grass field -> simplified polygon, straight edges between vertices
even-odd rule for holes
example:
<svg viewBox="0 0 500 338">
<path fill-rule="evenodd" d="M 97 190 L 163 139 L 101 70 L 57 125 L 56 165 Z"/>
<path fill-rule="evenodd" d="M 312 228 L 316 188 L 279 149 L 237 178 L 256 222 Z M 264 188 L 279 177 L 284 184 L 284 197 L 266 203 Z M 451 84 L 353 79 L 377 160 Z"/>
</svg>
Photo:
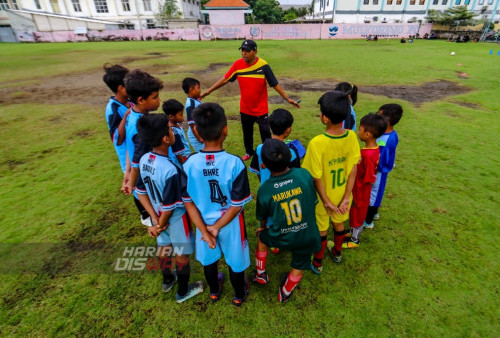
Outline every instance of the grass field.
<svg viewBox="0 0 500 338">
<path fill-rule="evenodd" d="M 324 273 L 319 277 L 307 272 L 289 304 L 279 304 L 276 298 L 279 275 L 288 269 L 290 254 L 271 255 L 267 263 L 272 282 L 266 287 L 252 287 L 248 302 L 236 310 L 231 304 L 232 290 L 228 282 L 220 302 L 211 305 L 207 293 L 181 305 L 174 303 L 174 293 L 162 294 L 159 273 L 139 272 L 113 273 L 113 265 L 124 247 L 139 243 L 155 246 L 139 221 L 132 199 L 120 194 L 121 175 L 104 120 L 104 107 L 110 94 L 102 82 L 102 64 L 109 62 L 146 70 L 166 82 L 161 99 L 175 98 L 185 102 L 179 83 L 186 75 L 200 78 L 204 90 L 223 74 L 229 66 L 212 64 L 233 62 L 238 56 L 239 41 L 197 42 L 152 42 L 41 44 L 0 44 L 0 123 L 3 135 L 0 141 L 0 187 L 0 261 L 0 335 L 135 335 L 324 336 L 497 336 L 500 331 L 499 185 L 500 81 L 500 57 L 487 55 L 493 44 L 452 44 L 440 41 L 423 41 L 402 45 L 397 41 L 370 43 L 363 41 L 259 41 L 259 55 L 269 62 L 288 94 L 302 99 L 301 110 L 272 103 L 269 108 L 288 107 L 296 117 L 291 137 L 298 138 L 305 144 L 324 129 L 318 118 L 317 98 L 331 87 L 316 91 L 291 89 L 291 83 L 334 83 L 346 80 L 361 87 L 355 108 L 358 118 L 386 103 L 395 101 L 404 107 L 404 117 L 396 127 L 400 138 L 395 169 L 390 175 L 380 219 L 373 230 L 364 232 L 361 247 L 344 253 L 344 262 L 337 266 L 326 256 Z M 231 84 L 209 96 L 207 100 L 221 103 L 229 116 L 238 117 L 238 85 Z M 431 97 L 420 106 L 405 100 L 367 93 L 363 88 L 379 88 L 381 93 L 390 94 L 389 85 Z M 243 150 L 239 120 L 230 119 L 226 150 L 241 155 Z M 253 231 L 256 227 L 254 199 L 245 209 L 252 257 L 255 245 Z M 428 83 L 444 79 L 470 91 L 457 94 L 447 89 L 436 93 Z M 192 280 L 204 280 L 202 268 L 192 257 Z M 259 181 L 250 173 L 252 193 L 256 193 Z M 32 273 L 17 273 L 26 265 Z M 467 79 L 457 77 L 465 71 Z"/>
</svg>

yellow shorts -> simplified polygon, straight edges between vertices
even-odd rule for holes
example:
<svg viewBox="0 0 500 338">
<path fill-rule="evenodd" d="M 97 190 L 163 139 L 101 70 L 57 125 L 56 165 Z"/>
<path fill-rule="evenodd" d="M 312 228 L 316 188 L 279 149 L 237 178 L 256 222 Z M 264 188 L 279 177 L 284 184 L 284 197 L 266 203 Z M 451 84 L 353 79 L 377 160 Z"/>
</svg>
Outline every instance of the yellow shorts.
<svg viewBox="0 0 500 338">
<path fill-rule="evenodd" d="M 319 231 L 327 231 L 330 225 L 330 221 L 336 223 L 343 223 L 349 219 L 349 213 L 343 214 L 338 214 L 334 213 L 329 217 L 324 206 L 318 196 L 319 201 L 316 205 L 315 214 L 316 212 L 316 220 Z M 352 196 L 350 200 L 350 206 L 352 203 Z"/>
</svg>

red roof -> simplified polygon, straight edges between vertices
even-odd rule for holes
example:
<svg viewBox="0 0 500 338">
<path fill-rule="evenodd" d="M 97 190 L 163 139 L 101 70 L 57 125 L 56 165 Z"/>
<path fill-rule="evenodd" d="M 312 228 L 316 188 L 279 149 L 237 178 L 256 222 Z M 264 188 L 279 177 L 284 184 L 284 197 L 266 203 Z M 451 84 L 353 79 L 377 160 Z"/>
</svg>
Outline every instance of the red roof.
<svg viewBox="0 0 500 338">
<path fill-rule="evenodd" d="M 219 7 L 230 8 L 249 8 L 248 4 L 242 0 L 212 0 L 205 4 L 205 8 L 215 8 Z"/>
</svg>

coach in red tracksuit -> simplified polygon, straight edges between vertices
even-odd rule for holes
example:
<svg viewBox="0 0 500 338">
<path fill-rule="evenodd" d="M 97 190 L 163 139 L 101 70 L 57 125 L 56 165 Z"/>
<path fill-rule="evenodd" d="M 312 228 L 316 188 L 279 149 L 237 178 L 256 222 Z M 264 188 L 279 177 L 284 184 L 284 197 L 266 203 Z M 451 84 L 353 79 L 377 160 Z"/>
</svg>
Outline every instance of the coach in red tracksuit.
<svg viewBox="0 0 500 338">
<path fill-rule="evenodd" d="M 227 73 L 206 91 L 201 95 L 201 99 L 215 90 L 230 82 L 238 80 L 240 91 L 240 111 L 244 142 L 246 154 L 241 158 L 245 161 L 251 158 L 254 153 L 253 142 L 253 126 L 256 121 L 259 126 L 262 143 L 267 138 L 271 138 L 271 133 L 268 118 L 268 96 L 266 83 L 273 88 L 289 103 L 299 108 L 299 103 L 289 98 L 279 84 L 270 67 L 267 62 L 257 56 L 257 44 L 252 40 L 245 40 L 240 47 L 242 58 L 235 61 Z"/>
</svg>

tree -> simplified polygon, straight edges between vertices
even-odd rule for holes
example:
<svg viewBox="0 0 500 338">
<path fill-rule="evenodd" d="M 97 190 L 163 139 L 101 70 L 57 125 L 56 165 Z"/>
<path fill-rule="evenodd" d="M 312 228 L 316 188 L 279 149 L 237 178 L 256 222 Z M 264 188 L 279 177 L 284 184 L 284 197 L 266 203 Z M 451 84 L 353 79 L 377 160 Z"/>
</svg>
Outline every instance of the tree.
<svg viewBox="0 0 500 338">
<path fill-rule="evenodd" d="M 299 17 L 305 16 L 308 12 L 308 9 L 303 7 L 297 9 L 293 7 L 291 7 L 283 12 L 283 21 L 285 22 L 290 21 Z"/>
<path fill-rule="evenodd" d="M 468 10 L 466 6 L 458 6 L 447 9 L 442 13 L 434 10 L 429 10 L 426 19 L 430 22 L 435 22 L 444 25 L 449 25 L 464 26 L 476 24 L 478 22 L 473 18 L 477 15 L 473 12 Z"/>
<path fill-rule="evenodd" d="M 253 14 L 255 18 L 258 23 L 264 23 L 268 24 L 275 23 L 279 23 L 283 22 L 283 12 L 278 2 L 274 0 L 256 0 L 253 9 Z"/>
<path fill-rule="evenodd" d="M 180 18 L 182 13 L 177 6 L 177 1 L 175 0 L 163 0 L 165 1 L 159 3 L 159 6 L 158 13 L 155 14 L 155 17 L 159 25 L 164 26 L 168 25 L 167 24 L 169 19 L 175 19 Z"/>
</svg>

